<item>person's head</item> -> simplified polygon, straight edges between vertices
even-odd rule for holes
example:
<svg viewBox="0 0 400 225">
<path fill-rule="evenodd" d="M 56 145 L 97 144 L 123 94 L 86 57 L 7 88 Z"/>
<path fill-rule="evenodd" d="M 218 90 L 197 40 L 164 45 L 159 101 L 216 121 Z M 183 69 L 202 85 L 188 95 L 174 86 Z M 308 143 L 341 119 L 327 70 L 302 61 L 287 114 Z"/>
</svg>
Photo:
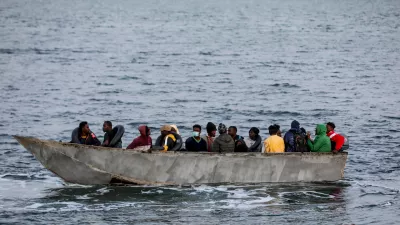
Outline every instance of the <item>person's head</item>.
<svg viewBox="0 0 400 225">
<path fill-rule="evenodd" d="M 112 125 L 111 121 L 105 121 L 103 124 L 103 132 L 111 131 L 112 129 Z"/>
<path fill-rule="evenodd" d="M 89 127 L 88 122 L 84 121 L 80 123 L 79 126 L 79 131 L 84 134 L 89 134 L 90 132 L 90 131 Z"/>
<path fill-rule="evenodd" d="M 179 131 L 178 127 L 174 124 L 169 125 L 171 126 L 171 132 L 176 132 L 174 133 L 180 134 Z"/>
<path fill-rule="evenodd" d="M 326 135 L 327 129 L 326 125 L 322 124 L 318 124 L 316 127 L 315 132 L 316 135 Z"/>
<path fill-rule="evenodd" d="M 221 123 L 220 123 L 218 127 L 218 130 L 220 134 L 222 134 L 226 133 L 227 130 L 225 124 Z"/>
<path fill-rule="evenodd" d="M 333 122 L 329 122 L 326 124 L 326 128 L 328 132 L 333 131 L 334 131 L 335 127 L 335 124 Z"/>
<path fill-rule="evenodd" d="M 213 122 L 208 122 L 206 126 L 207 134 L 211 137 L 215 137 L 216 135 L 217 128 L 216 128 L 215 124 L 211 123 Z"/>
<path fill-rule="evenodd" d="M 192 136 L 195 137 L 200 137 L 201 131 L 201 126 L 199 124 L 195 124 L 193 127 L 193 129 Z"/>
<path fill-rule="evenodd" d="M 171 133 L 171 126 L 169 125 L 163 125 L 160 129 L 162 137 L 163 136 L 165 136 Z"/>
<path fill-rule="evenodd" d="M 298 130 L 300 129 L 300 124 L 297 120 L 293 120 L 291 124 L 291 128 Z"/>
<path fill-rule="evenodd" d="M 275 124 L 270 126 L 269 125 L 268 131 L 269 129 L 269 134 L 272 135 L 277 135 L 278 132 L 280 128 L 280 126 Z"/>
<path fill-rule="evenodd" d="M 236 137 L 237 133 L 237 128 L 234 126 L 230 126 L 228 130 L 228 134 L 232 137 Z"/>
<path fill-rule="evenodd" d="M 140 125 L 138 129 L 142 137 L 143 136 L 149 136 L 151 134 L 150 129 L 148 126 L 142 125 L 141 127 Z"/>
<path fill-rule="evenodd" d="M 249 131 L 249 135 L 250 139 L 255 140 L 256 138 L 259 134 L 259 129 L 255 127 L 252 127 Z"/>
</svg>

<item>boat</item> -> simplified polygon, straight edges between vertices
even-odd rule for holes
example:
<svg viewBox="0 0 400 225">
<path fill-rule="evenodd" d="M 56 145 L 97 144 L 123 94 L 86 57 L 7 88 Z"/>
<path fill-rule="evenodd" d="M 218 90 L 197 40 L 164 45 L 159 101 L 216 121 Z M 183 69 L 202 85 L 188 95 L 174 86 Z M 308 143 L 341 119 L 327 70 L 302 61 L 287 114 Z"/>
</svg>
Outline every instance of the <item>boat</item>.
<svg viewBox="0 0 400 225">
<path fill-rule="evenodd" d="M 118 183 L 149 185 L 180 185 L 203 184 L 221 184 L 232 183 L 237 184 L 283 182 L 312 182 L 335 181 L 342 179 L 347 158 L 347 152 L 334 154 L 330 153 L 245 153 L 205 153 L 176 151 L 163 153 L 158 151 L 142 152 L 125 149 L 109 148 L 97 146 L 92 146 L 38 139 L 33 137 L 13 136 L 17 141 L 36 157 L 42 165 L 67 182 L 88 185 Z"/>
</svg>

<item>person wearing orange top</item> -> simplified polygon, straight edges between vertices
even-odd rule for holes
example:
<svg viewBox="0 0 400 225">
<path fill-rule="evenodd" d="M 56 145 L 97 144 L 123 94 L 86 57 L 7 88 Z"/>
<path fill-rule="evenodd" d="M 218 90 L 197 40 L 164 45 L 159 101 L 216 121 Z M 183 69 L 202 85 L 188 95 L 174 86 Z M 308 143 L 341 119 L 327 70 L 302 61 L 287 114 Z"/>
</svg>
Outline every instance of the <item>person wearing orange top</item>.
<svg viewBox="0 0 400 225">
<path fill-rule="evenodd" d="M 264 147 L 265 153 L 283 153 L 285 150 L 285 146 L 283 138 L 277 135 L 279 133 L 280 127 L 280 126 L 275 124 L 270 126 L 269 125 L 268 131 L 269 129 L 269 133 L 271 136 L 267 138 L 264 142 Z"/>
</svg>

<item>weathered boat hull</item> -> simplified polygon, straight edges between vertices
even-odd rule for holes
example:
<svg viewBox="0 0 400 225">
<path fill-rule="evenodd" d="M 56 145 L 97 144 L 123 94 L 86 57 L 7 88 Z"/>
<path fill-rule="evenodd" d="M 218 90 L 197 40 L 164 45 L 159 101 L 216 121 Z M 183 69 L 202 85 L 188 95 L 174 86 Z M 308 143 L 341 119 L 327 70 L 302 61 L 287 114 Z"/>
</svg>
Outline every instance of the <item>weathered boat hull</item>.
<svg viewBox="0 0 400 225">
<path fill-rule="evenodd" d="M 347 159 L 347 153 L 334 154 L 328 153 L 278 153 L 272 154 L 250 153 L 236 153 L 224 154 L 202 153 L 173 152 L 163 153 L 156 152 L 150 153 L 142 153 L 129 150 L 98 147 L 42 140 L 36 138 L 15 136 L 19 143 L 29 151 L 48 169 L 68 182 L 83 184 L 107 184 L 114 180 L 131 183 L 142 184 L 164 184 L 168 185 L 191 184 L 245 183 L 282 182 L 300 182 L 335 181 L 343 178 L 345 164 Z"/>
</svg>

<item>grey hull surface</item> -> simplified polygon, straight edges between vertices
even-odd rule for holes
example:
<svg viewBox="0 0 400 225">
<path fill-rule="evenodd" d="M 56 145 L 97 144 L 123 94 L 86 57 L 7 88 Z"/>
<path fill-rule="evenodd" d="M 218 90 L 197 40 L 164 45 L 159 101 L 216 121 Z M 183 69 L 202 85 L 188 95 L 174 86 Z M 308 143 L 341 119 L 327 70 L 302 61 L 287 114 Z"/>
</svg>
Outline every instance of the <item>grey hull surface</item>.
<svg viewBox="0 0 400 225">
<path fill-rule="evenodd" d="M 347 153 L 334 154 L 330 153 L 231 153 L 227 154 L 209 153 L 174 152 L 163 153 L 159 152 L 145 153 L 123 149 L 117 149 L 58 142 L 38 139 L 30 137 L 14 136 L 16 140 L 35 156 L 45 167 L 63 179 L 68 182 L 82 184 L 107 184 L 113 181 L 140 184 L 158 184 L 165 185 L 198 184 L 241 183 L 288 182 L 301 182 L 334 181 L 342 179 L 347 158 Z"/>
</svg>

